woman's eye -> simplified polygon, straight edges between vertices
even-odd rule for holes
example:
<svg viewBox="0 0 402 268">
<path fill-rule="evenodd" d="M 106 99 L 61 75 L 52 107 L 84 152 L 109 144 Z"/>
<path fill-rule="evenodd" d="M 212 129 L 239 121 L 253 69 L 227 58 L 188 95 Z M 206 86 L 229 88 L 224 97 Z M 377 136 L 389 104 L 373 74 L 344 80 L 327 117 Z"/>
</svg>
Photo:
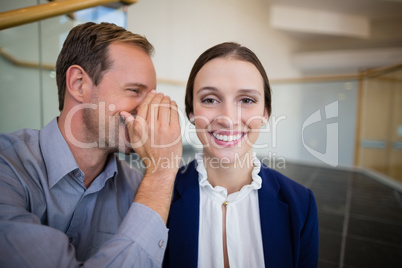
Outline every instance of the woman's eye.
<svg viewBox="0 0 402 268">
<path fill-rule="evenodd" d="M 250 104 L 256 102 L 252 99 L 248 98 L 245 98 L 240 101 L 245 104 Z"/>
<path fill-rule="evenodd" d="M 216 103 L 216 100 L 215 100 L 211 98 L 206 98 L 208 99 L 205 99 L 201 102 L 208 104 L 212 104 Z"/>
</svg>

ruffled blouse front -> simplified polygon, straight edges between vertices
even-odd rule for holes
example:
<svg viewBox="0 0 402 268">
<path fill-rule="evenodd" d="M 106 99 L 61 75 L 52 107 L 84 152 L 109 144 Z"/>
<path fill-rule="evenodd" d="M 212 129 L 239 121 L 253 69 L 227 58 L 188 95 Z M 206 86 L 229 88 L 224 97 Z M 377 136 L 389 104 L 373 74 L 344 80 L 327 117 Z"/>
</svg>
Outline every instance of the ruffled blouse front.
<svg viewBox="0 0 402 268">
<path fill-rule="evenodd" d="M 252 182 L 242 187 L 240 191 L 227 195 L 227 189 L 219 186 L 213 187 L 208 180 L 207 173 L 203 161 L 203 153 L 196 154 L 197 168 L 199 176 L 200 198 L 200 217 L 199 238 L 198 261 L 198 267 L 223 267 L 223 252 L 222 205 L 226 205 L 226 234 L 229 263 L 231 268 L 240 267 L 264 267 L 264 260 L 261 231 L 258 198 L 258 189 L 261 188 L 262 180 L 258 173 L 260 172 L 261 164 L 254 153 L 253 159 L 254 167 L 252 173 Z"/>
</svg>

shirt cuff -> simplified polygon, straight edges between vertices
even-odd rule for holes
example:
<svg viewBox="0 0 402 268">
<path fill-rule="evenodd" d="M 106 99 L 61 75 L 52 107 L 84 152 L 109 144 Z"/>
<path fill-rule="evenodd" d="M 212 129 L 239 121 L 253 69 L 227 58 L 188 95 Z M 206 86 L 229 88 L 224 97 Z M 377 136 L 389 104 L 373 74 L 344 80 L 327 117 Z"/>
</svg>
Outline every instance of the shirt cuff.
<svg viewBox="0 0 402 268">
<path fill-rule="evenodd" d="M 167 243 L 168 235 L 168 230 L 162 218 L 155 211 L 144 205 L 136 202 L 134 202 L 131 206 L 120 227 L 118 233 L 119 233 L 129 238 L 144 249 L 151 257 L 161 263 L 162 263 Z"/>
</svg>

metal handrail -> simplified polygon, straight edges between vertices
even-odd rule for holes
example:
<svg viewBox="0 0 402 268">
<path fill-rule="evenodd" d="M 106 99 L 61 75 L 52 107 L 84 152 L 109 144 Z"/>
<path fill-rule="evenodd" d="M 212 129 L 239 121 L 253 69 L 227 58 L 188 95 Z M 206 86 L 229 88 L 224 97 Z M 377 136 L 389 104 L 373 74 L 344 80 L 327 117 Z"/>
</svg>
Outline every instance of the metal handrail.
<svg viewBox="0 0 402 268">
<path fill-rule="evenodd" d="M 76 11 L 93 7 L 103 5 L 120 2 L 121 3 L 127 5 L 133 4 L 137 2 L 137 0 L 59 0 L 47 3 L 29 7 L 22 8 L 14 10 L 2 12 L 0 14 L 0 30 L 25 24 L 61 15 L 68 14 Z"/>
</svg>

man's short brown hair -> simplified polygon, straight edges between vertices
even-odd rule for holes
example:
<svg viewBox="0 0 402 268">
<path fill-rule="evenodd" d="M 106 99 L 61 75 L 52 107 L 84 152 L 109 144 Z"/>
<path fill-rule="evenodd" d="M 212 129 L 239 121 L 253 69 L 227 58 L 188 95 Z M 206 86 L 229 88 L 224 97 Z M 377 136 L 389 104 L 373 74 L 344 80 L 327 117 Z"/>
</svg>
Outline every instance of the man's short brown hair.
<svg viewBox="0 0 402 268">
<path fill-rule="evenodd" d="M 91 22 L 75 26 L 68 35 L 64 43 L 56 63 L 56 77 L 58 89 L 59 106 L 59 110 L 62 111 L 64 106 L 64 101 L 66 89 L 66 73 L 69 67 L 73 65 L 79 65 L 86 71 L 93 81 L 96 86 L 101 82 L 103 75 L 111 66 L 111 61 L 108 55 L 108 49 L 110 44 L 115 42 L 126 43 L 142 48 L 148 55 L 152 55 L 154 48 L 145 37 L 131 32 L 114 24 L 108 23 L 102 23 L 98 24 Z"/>
</svg>

